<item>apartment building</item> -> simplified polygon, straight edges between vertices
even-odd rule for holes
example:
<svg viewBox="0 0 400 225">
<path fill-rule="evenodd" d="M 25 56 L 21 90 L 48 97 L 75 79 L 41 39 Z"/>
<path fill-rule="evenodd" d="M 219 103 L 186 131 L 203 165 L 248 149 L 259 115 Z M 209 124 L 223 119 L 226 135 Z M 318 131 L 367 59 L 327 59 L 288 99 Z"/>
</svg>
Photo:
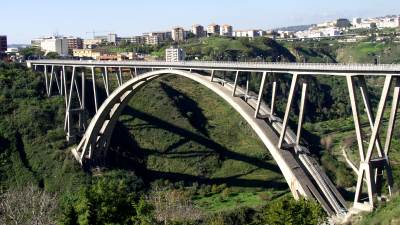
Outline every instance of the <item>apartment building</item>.
<svg viewBox="0 0 400 225">
<path fill-rule="evenodd" d="M 233 29 L 231 25 L 226 25 L 226 24 L 221 27 L 220 35 L 223 36 L 232 37 L 233 35 Z"/>
<path fill-rule="evenodd" d="M 201 37 L 205 36 L 205 32 L 206 33 L 203 26 L 198 24 L 196 24 L 192 26 L 192 33 L 197 37 Z"/>
<path fill-rule="evenodd" d="M 52 36 L 52 37 L 43 38 L 40 42 L 40 46 L 41 50 L 45 52 L 45 54 L 47 54 L 51 52 L 55 52 L 59 54 L 60 56 L 64 56 L 68 55 L 68 43 L 67 38 L 63 37 L 56 36 Z"/>
<path fill-rule="evenodd" d="M 185 54 L 184 49 L 172 46 L 171 47 L 166 49 L 166 56 L 165 58 L 167 62 L 173 62 L 184 61 L 185 57 Z"/>
<path fill-rule="evenodd" d="M 219 35 L 220 33 L 220 26 L 216 24 L 213 23 L 213 24 L 208 25 L 207 28 L 207 36 Z"/>
<path fill-rule="evenodd" d="M 171 32 L 172 36 L 172 40 L 174 40 L 176 42 L 181 42 L 185 40 L 186 39 L 186 35 L 185 30 L 181 27 L 176 27 L 174 28 L 173 28 Z"/>
<path fill-rule="evenodd" d="M 67 37 L 68 48 L 71 53 L 73 49 L 82 49 L 83 47 L 83 39 L 82 39 L 78 37 Z"/>
</svg>

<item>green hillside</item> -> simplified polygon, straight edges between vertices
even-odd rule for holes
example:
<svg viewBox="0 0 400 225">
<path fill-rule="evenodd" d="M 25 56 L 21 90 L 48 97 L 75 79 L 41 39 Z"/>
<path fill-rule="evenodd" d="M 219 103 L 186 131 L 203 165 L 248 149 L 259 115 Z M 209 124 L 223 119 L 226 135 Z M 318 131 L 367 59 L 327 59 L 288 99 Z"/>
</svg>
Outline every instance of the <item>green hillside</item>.
<svg viewBox="0 0 400 225">
<path fill-rule="evenodd" d="M 121 135 L 131 137 L 130 144 L 122 147 L 116 146 L 118 153 L 142 151 L 142 156 L 146 169 L 146 176 L 155 179 L 166 179 L 176 182 L 182 181 L 186 185 L 198 185 L 205 189 L 210 189 L 217 186 L 222 190 L 228 189 L 236 202 L 234 206 L 226 207 L 223 203 L 209 200 L 203 196 L 198 196 L 196 201 L 205 208 L 215 208 L 226 209 L 243 205 L 252 206 L 259 206 L 263 204 L 260 195 L 272 199 L 277 195 L 288 192 L 287 185 L 276 164 L 265 147 L 241 116 L 214 93 L 192 81 L 171 75 L 160 79 L 146 86 L 134 96 L 129 105 L 120 119 L 121 123 L 114 135 L 112 140 L 118 140 Z M 209 196 L 216 199 L 220 194 Z M 227 198 L 226 203 L 231 204 Z"/>
</svg>

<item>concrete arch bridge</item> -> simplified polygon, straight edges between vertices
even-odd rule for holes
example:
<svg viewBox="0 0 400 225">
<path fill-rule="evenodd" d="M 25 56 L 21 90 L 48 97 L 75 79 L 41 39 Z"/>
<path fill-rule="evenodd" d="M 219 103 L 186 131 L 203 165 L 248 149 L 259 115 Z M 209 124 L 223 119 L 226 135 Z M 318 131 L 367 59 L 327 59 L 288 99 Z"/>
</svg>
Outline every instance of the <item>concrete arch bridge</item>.
<svg viewBox="0 0 400 225">
<path fill-rule="evenodd" d="M 243 117 L 262 141 L 277 163 L 294 197 L 298 198 L 302 196 L 316 199 L 329 215 L 343 216 L 349 211 L 345 200 L 306 147 L 301 145 L 302 126 L 307 99 L 307 79 L 298 78 L 310 76 L 334 76 L 342 78 L 347 82 L 348 90 L 343 90 L 343 96 L 350 99 L 360 159 L 357 166 L 349 160 L 347 161 L 357 176 L 357 183 L 353 207 L 361 210 L 372 211 L 378 198 L 382 197 L 381 190 L 385 179 L 390 195 L 393 190 L 393 179 L 388 154 L 390 150 L 400 93 L 400 65 L 320 64 L 216 62 L 187 61 L 189 62 L 100 61 L 51 60 L 27 61 L 28 66 L 43 73 L 45 78 L 46 92 L 50 97 L 54 92 L 64 96 L 66 109 L 65 122 L 65 130 L 69 140 L 80 137 L 79 145 L 71 151 L 78 162 L 83 165 L 105 153 L 109 146 L 112 133 L 119 116 L 126 105 L 137 90 L 144 85 L 161 76 L 168 74 L 173 74 L 193 80 L 211 90 L 223 99 Z M 277 99 L 277 78 L 282 75 L 291 76 L 289 93 L 287 93 L 286 108 L 283 118 L 278 118 L 275 111 Z M 366 78 L 372 76 L 385 78 L 380 100 L 375 115 L 371 105 Z M 369 140 L 362 134 L 359 105 L 356 101 L 356 96 L 359 88 L 371 130 Z M 88 125 L 86 115 L 87 81 L 92 81 L 93 98 L 96 113 Z M 294 112 L 293 99 L 298 88 L 300 92 L 300 107 L 296 110 L 299 118 L 294 131 L 288 128 L 289 114 Z M 384 144 L 379 136 L 385 109 L 391 99 L 390 115 Z M 108 97 L 102 102 L 99 101 L 95 82 L 99 75 Z M 250 76 L 261 76 L 260 88 L 257 93 L 252 93 L 249 89 Z M 235 78 L 231 81 L 216 76 L 217 71 L 234 72 Z M 262 100 L 266 87 L 272 92 L 269 103 Z M 111 92 L 110 76 L 114 76 L 118 87 Z M 265 86 L 268 75 L 274 79 L 270 88 Z M 361 198 L 364 184 L 367 188 L 367 198 Z M 238 85 L 241 78 L 245 78 L 245 85 Z M 73 115 L 78 115 L 78 121 L 73 121 Z M 100 75 L 95 70 L 102 70 Z M 369 144 L 364 147 L 364 141 Z"/>
</svg>

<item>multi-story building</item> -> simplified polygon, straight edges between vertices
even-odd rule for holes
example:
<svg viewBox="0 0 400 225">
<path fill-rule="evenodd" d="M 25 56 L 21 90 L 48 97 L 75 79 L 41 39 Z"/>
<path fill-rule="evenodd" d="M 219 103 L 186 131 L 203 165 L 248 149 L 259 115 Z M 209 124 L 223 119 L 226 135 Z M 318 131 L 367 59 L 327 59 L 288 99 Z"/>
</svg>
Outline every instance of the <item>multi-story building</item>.
<svg viewBox="0 0 400 225">
<path fill-rule="evenodd" d="M 377 24 L 377 27 L 380 28 L 395 28 L 400 27 L 400 16 L 386 16 L 388 17 L 381 18 Z"/>
<path fill-rule="evenodd" d="M 116 44 L 117 42 L 118 37 L 117 34 L 113 33 L 109 33 L 107 36 L 107 40 L 105 40 L 109 43 Z"/>
<path fill-rule="evenodd" d="M 180 42 L 184 41 L 186 37 L 185 30 L 181 27 L 177 27 L 173 28 L 171 32 L 172 36 L 172 40 L 174 40 L 176 42 Z"/>
<path fill-rule="evenodd" d="M 254 38 L 260 36 L 260 31 L 258 30 L 254 30 L 250 29 L 252 30 L 241 30 L 235 31 L 233 32 L 233 36 L 238 37 L 243 37 Z"/>
<path fill-rule="evenodd" d="M 229 37 L 233 36 L 233 29 L 231 25 L 223 25 L 221 29 L 220 34 L 221 36 L 225 36 Z"/>
<path fill-rule="evenodd" d="M 67 37 L 68 47 L 68 48 L 71 53 L 73 49 L 82 49 L 83 47 L 83 40 L 81 38 L 77 37 Z"/>
<path fill-rule="evenodd" d="M 85 58 L 99 59 L 101 55 L 103 55 L 105 52 L 103 50 L 99 49 L 73 49 L 73 55 L 74 57 Z"/>
<path fill-rule="evenodd" d="M 144 36 L 145 40 L 145 44 L 148 45 L 160 45 L 158 44 L 162 43 L 162 40 L 160 36 L 155 35 L 155 36 L 150 35 L 146 35 Z"/>
<path fill-rule="evenodd" d="M 205 32 L 204 27 L 198 24 L 196 24 L 192 26 L 192 33 L 197 37 L 201 37 L 205 36 Z"/>
<path fill-rule="evenodd" d="M 103 43 L 103 40 L 99 39 L 84 39 L 83 42 L 83 48 L 86 49 L 91 49 L 95 48 L 99 45 Z"/>
<path fill-rule="evenodd" d="M 7 36 L 3 35 L 0 35 L 0 52 L 6 52 L 7 50 Z"/>
<path fill-rule="evenodd" d="M 143 35 L 145 39 L 145 43 L 148 45 L 158 45 L 164 42 L 172 37 L 172 33 L 170 32 L 150 32 L 148 33 L 144 33 Z"/>
<path fill-rule="evenodd" d="M 166 56 L 165 58 L 167 62 L 173 62 L 184 61 L 185 57 L 185 53 L 183 49 L 178 47 L 171 46 L 171 47 L 166 49 Z"/>
<path fill-rule="evenodd" d="M 41 50 L 45 52 L 45 54 L 47 54 L 51 52 L 55 52 L 59 54 L 60 56 L 64 56 L 68 55 L 68 43 L 67 38 L 63 37 L 55 36 L 51 36 L 53 37 L 43 38 L 40 42 L 40 46 Z"/>
<path fill-rule="evenodd" d="M 219 35 L 220 33 L 220 26 L 218 25 L 213 23 L 213 24 L 208 25 L 207 30 L 207 36 Z"/>
<path fill-rule="evenodd" d="M 124 42 L 134 44 L 139 44 L 137 45 L 144 44 L 145 44 L 146 40 L 147 39 L 143 36 L 133 36 L 129 37 L 118 37 L 118 42 Z"/>
</svg>

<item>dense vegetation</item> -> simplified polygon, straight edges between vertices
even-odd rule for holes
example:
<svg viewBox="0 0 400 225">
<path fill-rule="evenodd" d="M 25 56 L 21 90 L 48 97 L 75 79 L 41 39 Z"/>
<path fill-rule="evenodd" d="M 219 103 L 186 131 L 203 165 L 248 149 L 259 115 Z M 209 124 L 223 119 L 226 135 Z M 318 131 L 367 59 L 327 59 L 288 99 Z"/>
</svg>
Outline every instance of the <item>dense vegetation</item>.
<svg viewBox="0 0 400 225">
<path fill-rule="evenodd" d="M 45 98 L 43 77 L 17 64 L 0 64 L 0 224 L 159 224 L 316 224 L 323 221 L 324 215 L 317 203 L 302 200 L 297 202 L 291 199 L 285 182 L 271 157 L 249 127 L 238 114 L 214 94 L 190 81 L 172 76 L 167 76 L 148 85 L 135 95 L 121 117 L 113 137 L 109 160 L 103 167 L 95 170 L 83 171 L 72 158 L 65 140 L 63 126 L 64 114 L 63 99 L 59 97 Z M 399 61 L 398 44 L 393 42 L 376 43 L 370 42 L 346 44 L 329 41 L 313 42 L 289 42 L 281 43 L 265 38 L 258 38 L 254 40 L 222 38 L 215 37 L 207 39 L 193 39 L 181 45 L 186 51 L 189 59 L 209 60 L 339 62 L 373 62 L 379 54 L 381 62 L 394 63 Z M 344 161 L 341 148 L 347 147 L 350 159 L 356 160 L 355 134 L 347 94 L 342 93 L 348 89 L 344 80 L 327 77 L 309 80 L 309 93 L 303 141 L 318 158 L 328 174 L 351 201 L 354 184 L 353 172 Z M 363 224 L 387 224 L 396 222 L 398 207 L 396 198 L 386 206 L 380 206 L 377 211 L 359 222 Z M 142 46 L 132 46 L 127 44 L 119 47 L 103 46 L 114 51 L 137 51 L 163 57 L 163 51 L 168 45 L 158 47 Z M 391 159 L 396 181 L 400 174 L 399 140 L 395 138 Z M 380 79 L 370 79 L 373 106 L 376 105 L 382 82 Z M 290 77 L 280 76 L 279 81 L 278 96 L 281 100 L 287 92 Z M 250 84 L 250 89 L 258 93 L 259 79 L 255 75 Z M 285 101 L 278 101 L 277 112 L 281 116 L 285 106 Z M 367 116 L 362 115 L 363 128 L 368 135 Z M 218 76 L 233 80 L 233 74 L 220 72 Z M 35 55 L 35 49 L 26 49 L 26 55 Z M 268 103 L 271 94 L 268 88 L 264 98 Z M 291 116 L 291 122 L 296 122 L 296 110 Z M 294 109 L 298 108 L 299 99 L 296 95 Z M 272 79 L 268 78 L 267 87 L 271 86 Z"/>
<path fill-rule="evenodd" d="M 293 205 L 293 210 L 303 209 L 311 216 L 302 218 L 303 222 L 310 224 L 323 219 L 324 215 L 316 203 L 306 201 L 296 202 L 286 195 L 287 187 L 269 155 L 243 120 L 231 109 L 213 94 L 188 81 L 170 77 L 139 92 L 121 119 L 114 141 L 121 133 L 125 135 L 120 145 L 113 144 L 111 153 L 118 161 L 118 165 L 111 160 L 106 168 L 84 172 L 77 164 L 69 152 L 69 146 L 65 141 L 63 126 L 63 99 L 59 97 L 45 97 L 43 77 L 17 64 L 0 64 L 1 111 L 0 132 L 0 175 L 1 181 L 0 224 L 139 224 L 263 224 L 272 217 L 282 218 L 284 209 L 271 204 Z M 234 132 L 226 134 L 226 130 L 237 131 L 239 127 L 245 130 L 244 136 Z M 128 145 L 133 133 L 138 145 Z M 172 112 L 169 118 L 162 114 L 166 109 Z M 130 119 L 132 111 L 142 116 Z M 155 94 L 152 104 L 145 98 Z M 141 128 L 131 129 L 130 126 L 143 126 L 143 123 L 150 123 Z M 215 112 L 207 108 L 210 103 L 215 108 Z M 287 220 L 296 221 L 300 218 L 293 216 Z M 227 115 L 233 116 L 234 121 L 227 120 Z M 158 140 L 151 142 L 146 136 Z"/>
</svg>

